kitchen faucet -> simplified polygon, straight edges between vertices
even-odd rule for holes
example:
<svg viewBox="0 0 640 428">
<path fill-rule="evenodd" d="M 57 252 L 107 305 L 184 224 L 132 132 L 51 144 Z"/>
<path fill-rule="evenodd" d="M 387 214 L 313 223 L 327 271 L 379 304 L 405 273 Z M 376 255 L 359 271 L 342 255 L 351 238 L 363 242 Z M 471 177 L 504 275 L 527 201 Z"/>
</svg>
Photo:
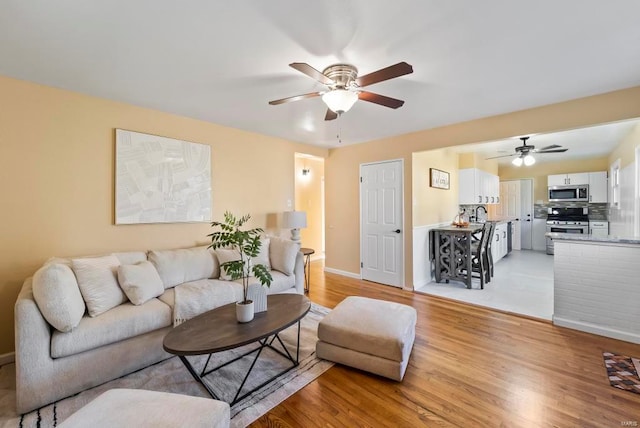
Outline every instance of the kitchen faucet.
<svg viewBox="0 0 640 428">
<path fill-rule="evenodd" d="M 484 209 L 485 219 L 486 222 L 487 213 L 488 214 L 487 210 L 484 206 L 480 205 L 476 207 L 475 212 L 475 217 L 476 221 L 477 221 L 481 220 L 479 219 L 478 210 L 481 208 L 483 211 Z"/>
</svg>

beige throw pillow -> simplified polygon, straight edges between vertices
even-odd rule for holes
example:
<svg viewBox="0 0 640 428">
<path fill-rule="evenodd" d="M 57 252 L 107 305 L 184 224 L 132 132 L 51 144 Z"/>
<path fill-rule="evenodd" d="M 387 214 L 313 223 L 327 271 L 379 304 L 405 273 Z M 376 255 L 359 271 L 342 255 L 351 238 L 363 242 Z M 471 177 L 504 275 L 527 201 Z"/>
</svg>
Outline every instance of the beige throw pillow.
<svg viewBox="0 0 640 428">
<path fill-rule="evenodd" d="M 130 301 L 135 305 L 141 305 L 153 298 L 160 296 L 164 291 L 164 287 L 163 282 L 153 264 L 148 261 L 143 261 L 139 263 L 130 265 L 122 265 L 118 267 L 118 280 L 121 287 Z"/>
<path fill-rule="evenodd" d="M 279 271 L 289 276 L 293 274 L 295 267 L 296 256 L 300 250 L 299 244 L 293 241 L 276 237 L 271 237 L 270 241 L 269 250 L 270 260 L 272 269 Z"/>
<path fill-rule="evenodd" d="M 231 275 L 227 272 L 226 266 L 223 266 L 223 264 L 229 262 L 239 260 L 241 259 L 239 252 L 237 250 L 223 249 L 216 249 L 215 252 L 216 255 L 220 264 L 220 279 L 228 281 L 232 279 Z M 247 260 L 248 263 L 245 264 L 245 268 L 246 276 L 252 276 L 251 267 L 251 260 Z"/>
<path fill-rule="evenodd" d="M 68 265 L 54 263 L 43 266 L 33 275 L 32 287 L 34 298 L 40 311 L 49 324 L 61 332 L 69 332 L 78 325 L 85 312 L 85 305 L 74 274 Z"/>
<path fill-rule="evenodd" d="M 99 315 L 114 307 L 126 302 L 127 298 L 120 287 L 116 278 L 117 273 L 117 269 L 120 263 L 116 256 L 111 255 L 102 257 L 73 259 L 72 264 L 82 296 L 86 304 L 90 316 L 94 317 Z"/>
<path fill-rule="evenodd" d="M 252 266 L 259 264 L 265 265 L 268 270 L 271 270 L 271 266 L 269 254 L 270 238 L 260 238 L 261 244 L 260 250 L 257 256 L 252 258 Z"/>
</svg>

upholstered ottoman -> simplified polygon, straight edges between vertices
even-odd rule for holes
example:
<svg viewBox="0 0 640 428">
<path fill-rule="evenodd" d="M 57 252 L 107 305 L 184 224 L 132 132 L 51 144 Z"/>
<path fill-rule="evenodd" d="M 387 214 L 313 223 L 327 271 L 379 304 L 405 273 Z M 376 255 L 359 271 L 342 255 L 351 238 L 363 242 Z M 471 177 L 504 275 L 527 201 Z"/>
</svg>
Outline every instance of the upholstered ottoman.
<svg viewBox="0 0 640 428">
<path fill-rule="evenodd" d="M 142 390 L 126 389 L 112 389 L 100 395 L 88 404 L 72 415 L 61 424 L 60 428 L 72 428 L 151 427 L 203 427 L 228 428 L 230 424 L 230 409 L 227 403 L 207 398 L 195 397 L 177 394 Z"/>
<path fill-rule="evenodd" d="M 318 357 L 370 372 L 399 381 L 403 378 L 414 342 L 417 314 L 415 309 L 404 304 L 354 296 L 350 296 L 344 300 L 318 324 L 318 341 L 316 345 L 316 353 Z"/>
</svg>

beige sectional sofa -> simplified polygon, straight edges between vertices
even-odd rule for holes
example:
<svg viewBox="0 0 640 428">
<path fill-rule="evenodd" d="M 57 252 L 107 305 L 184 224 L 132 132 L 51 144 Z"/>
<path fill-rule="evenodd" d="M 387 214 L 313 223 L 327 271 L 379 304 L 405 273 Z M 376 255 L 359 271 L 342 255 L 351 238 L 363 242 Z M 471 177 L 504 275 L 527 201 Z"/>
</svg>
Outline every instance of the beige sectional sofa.
<svg viewBox="0 0 640 428">
<path fill-rule="evenodd" d="M 183 321 L 175 319 L 178 307 L 186 307 L 191 315 L 243 299 L 241 281 L 222 280 L 218 259 L 214 251 L 204 246 L 186 249 L 140 252 L 115 253 L 107 256 L 72 259 L 51 259 L 30 278 L 26 279 L 15 305 L 15 329 L 17 412 L 24 413 L 137 370 L 170 357 L 162 348 L 163 337 L 175 324 Z M 271 238 L 261 260 L 268 260 L 274 281 L 267 290 L 268 294 L 287 292 L 303 293 L 304 275 L 303 256 L 293 242 L 279 238 Z"/>
</svg>

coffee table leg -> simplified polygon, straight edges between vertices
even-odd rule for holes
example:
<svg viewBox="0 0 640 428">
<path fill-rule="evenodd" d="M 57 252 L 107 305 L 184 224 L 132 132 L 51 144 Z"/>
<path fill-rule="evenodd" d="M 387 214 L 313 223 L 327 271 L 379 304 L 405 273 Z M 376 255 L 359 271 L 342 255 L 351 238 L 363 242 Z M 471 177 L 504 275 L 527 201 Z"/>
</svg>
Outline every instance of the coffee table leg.
<svg viewBox="0 0 640 428">
<path fill-rule="evenodd" d="M 193 367 L 185 356 L 180 355 L 179 357 L 185 366 L 191 374 L 195 380 L 205 387 L 205 388 L 213 398 L 219 400 L 218 396 L 215 393 L 203 380 L 194 369 Z"/>
</svg>

